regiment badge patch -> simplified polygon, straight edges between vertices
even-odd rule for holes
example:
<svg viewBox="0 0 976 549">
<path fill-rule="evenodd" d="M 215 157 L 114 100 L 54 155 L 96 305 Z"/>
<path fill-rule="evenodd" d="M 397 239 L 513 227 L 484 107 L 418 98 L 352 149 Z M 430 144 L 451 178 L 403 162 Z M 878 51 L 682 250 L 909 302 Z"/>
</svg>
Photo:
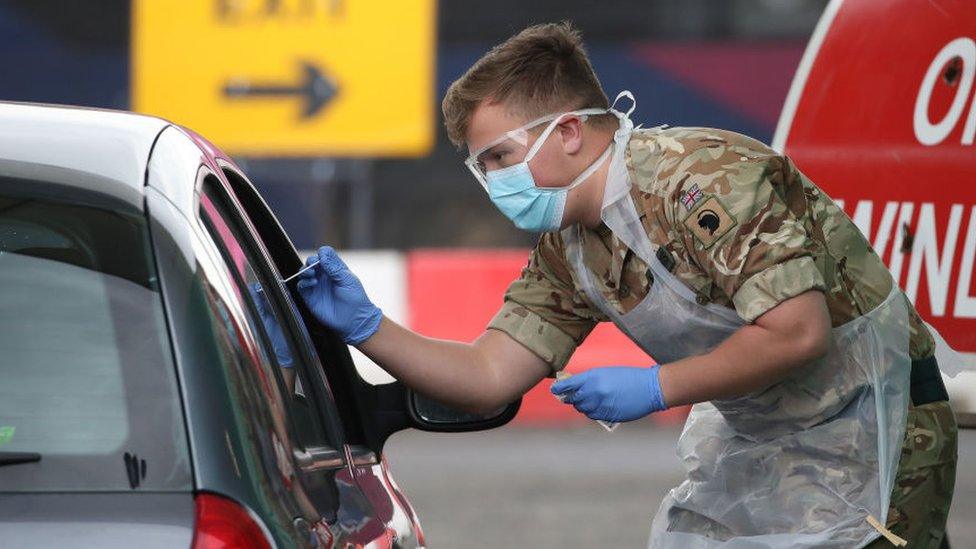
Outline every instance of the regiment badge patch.
<svg viewBox="0 0 976 549">
<path fill-rule="evenodd" d="M 686 210 L 690 212 L 694 207 L 704 196 L 704 194 L 697 184 L 693 184 L 691 188 L 681 197 L 681 201 Z"/>
<path fill-rule="evenodd" d="M 718 199 L 714 196 L 709 198 L 685 218 L 684 224 L 702 244 L 706 249 L 736 225 L 736 221 L 727 211 Z"/>
</svg>

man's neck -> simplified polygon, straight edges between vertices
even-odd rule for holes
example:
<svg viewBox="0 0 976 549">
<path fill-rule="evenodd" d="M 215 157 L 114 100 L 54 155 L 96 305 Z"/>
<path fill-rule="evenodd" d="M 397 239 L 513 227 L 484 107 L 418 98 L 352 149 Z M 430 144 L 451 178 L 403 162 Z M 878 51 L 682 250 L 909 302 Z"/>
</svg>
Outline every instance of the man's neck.
<svg viewBox="0 0 976 549">
<path fill-rule="evenodd" d="M 602 204 L 612 157 L 612 153 L 590 177 L 590 181 L 583 184 L 581 189 L 584 193 L 579 204 L 580 210 L 580 223 L 585 227 L 592 229 L 602 224 Z M 603 132 L 597 142 L 604 143 L 597 154 L 597 159 L 613 142 L 614 132 Z"/>
</svg>

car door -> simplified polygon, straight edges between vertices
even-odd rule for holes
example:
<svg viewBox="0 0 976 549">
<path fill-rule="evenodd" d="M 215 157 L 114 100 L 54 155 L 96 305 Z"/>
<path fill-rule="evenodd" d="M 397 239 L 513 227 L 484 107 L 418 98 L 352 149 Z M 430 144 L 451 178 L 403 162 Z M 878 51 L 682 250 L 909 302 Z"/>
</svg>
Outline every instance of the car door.
<svg viewBox="0 0 976 549">
<path fill-rule="evenodd" d="M 352 474 L 349 480 L 355 482 L 370 504 L 374 519 L 389 533 L 397 547 L 423 546 L 423 538 L 415 512 L 390 475 L 381 457 L 382 442 L 390 429 L 383 429 L 383 409 L 375 404 L 378 400 L 362 390 L 367 384 L 359 377 L 346 346 L 338 337 L 318 324 L 303 305 L 296 307 L 301 301 L 292 281 L 285 297 L 295 314 L 296 330 L 318 358 L 314 368 L 322 381 L 330 387 L 329 395 L 341 421 Z M 230 163 L 219 161 L 229 189 L 240 207 L 239 213 L 251 229 L 251 236 L 260 241 L 270 260 L 269 268 L 277 271 L 278 280 L 296 271 L 302 265 L 294 247 L 267 206 L 244 175 Z M 392 393 L 404 390 L 401 384 L 391 384 L 388 389 Z M 308 332 L 314 332 L 314 345 Z M 398 416 L 399 411 L 393 411 L 390 416 Z"/>
<path fill-rule="evenodd" d="M 276 382 L 285 402 L 293 435 L 289 439 L 293 444 L 291 455 L 295 458 L 296 478 L 302 487 L 298 499 L 304 510 L 312 506 L 322 517 L 337 545 L 378 543 L 383 546 L 412 537 L 408 521 L 407 528 L 392 528 L 384 518 L 387 514 L 372 495 L 364 492 L 355 467 L 361 456 L 353 456 L 346 427 L 338 412 L 332 387 L 297 313 L 293 300 L 283 289 L 280 278 L 245 214 L 222 181 L 208 177 L 203 183 L 200 194 L 200 218 L 227 269 L 259 338 L 269 364 L 268 377 Z M 305 524 L 313 530 L 322 524 L 306 519 Z"/>
</svg>

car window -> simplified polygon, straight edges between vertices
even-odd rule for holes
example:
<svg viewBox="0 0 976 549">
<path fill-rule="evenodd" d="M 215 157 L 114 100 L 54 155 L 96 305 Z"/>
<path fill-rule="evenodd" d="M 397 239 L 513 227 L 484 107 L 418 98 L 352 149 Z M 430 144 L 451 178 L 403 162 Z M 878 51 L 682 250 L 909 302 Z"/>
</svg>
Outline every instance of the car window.
<svg viewBox="0 0 976 549">
<path fill-rule="evenodd" d="M 138 213 L 72 203 L 68 191 L 56 200 L 10 189 L 23 187 L 12 180 L 0 178 L 0 391 L 0 491 L 112 491 L 123 490 L 184 491 L 192 488 L 186 433 L 170 344 L 144 215 Z M 3 459 L 18 453 L 36 454 L 41 461 L 3 465 Z M 31 188 L 42 189 L 45 183 L 37 182 Z"/>
<path fill-rule="evenodd" d="M 263 495 L 258 501 L 258 512 L 272 531 L 292 535 L 294 518 L 299 515 L 313 524 L 323 518 L 333 521 L 339 505 L 334 486 L 327 480 L 341 470 L 342 460 L 334 460 L 333 469 L 315 471 L 311 476 L 296 466 L 296 457 L 302 453 L 290 426 L 293 419 L 282 386 L 272 373 L 271 360 L 260 343 L 255 324 L 247 318 L 248 312 L 237 284 L 230 281 L 231 275 L 221 259 L 210 257 L 220 262 L 206 261 L 201 263 L 199 288 L 206 303 L 206 322 L 198 327 L 201 338 L 212 334 L 216 352 L 214 365 L 222 368 L 231 396 L 230 403 L 236 428 L 224 432 L 237 475 L 250 481 L 254 489 Z M 210 253 L 216 252 L 211 243 Z"/>
<path fill-rule="evenodd" d="M 303 356 L 287 329 L 284 317 L 285 312 L 280 305 L 281 295 L 274 283 L 266 278 L 261 270 L 254 268 L 260 258 L 249 241 L 243 237 L 237 223 L 224 202 L 224 197 L 208 182 L 200 196 L 201 216 L 210 235 L 220 250 L 224 261 L 232 275 L 231 279 L 240 302 L 246 304 L 246 316 L 253 332 L 260 335 L 259 348 L 262 355 L 260 362 L 269 378 L 279 380 L 287 401 L 290 420 L 300 444 L 306 447 L 336 446 L 336 440 L 330 440 L 315 402 Z"/>
<path fill-rule="evenodd" d="M 306 329 L 314 336 L 310 342 L 314 346 L 320 365 L 315 372 L 323 384 L 329 385 L 330 404 L 334 403 L 338 413 L 341 417 L 345 438 L 348 443 L 361 444 L 365 443 L 365 432 L 358 406 L 362 404 L 356 400 L 356 388 L 361 379 L 350 356 L 349 347 L 334 333 L 321 326 L 304 307 L 299 307 Z M 264 244 L 281 275 L 286 276 L 293 274 L 302 267 L 302 262 L 288 236 L 253 185 L 242 174 L 228 166 L 224 166 L 223 171 L 237 199 L 253 224 L 258 235 Z M 300 303 L 301 299 L 296 290 L 298 284 L 293 281 L 289 286 L 292 298 Z"/>
</svg>

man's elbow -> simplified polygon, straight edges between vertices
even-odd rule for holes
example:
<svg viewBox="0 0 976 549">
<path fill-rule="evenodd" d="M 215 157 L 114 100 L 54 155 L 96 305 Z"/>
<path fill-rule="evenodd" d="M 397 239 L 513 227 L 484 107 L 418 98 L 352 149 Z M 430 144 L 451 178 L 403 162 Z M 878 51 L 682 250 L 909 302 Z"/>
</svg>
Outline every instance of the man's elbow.
<svg viewBox="0 0 976 549">
<path fill-rule="evenodd" d="M 826 356 L 829 351 L 831 340 L 831 333 L 829 324 L 824 325 L 821 323 L 811 323 L 811 325 L 805 326 L 793 340 L 794 352 L 800 364 L 808 364 L 818 360 Z"/>
<path fill-rule="evenodd" d="M 829 337 L 824 337 L 808 342 L 804 348 L 804 355 L 806 358 L 806 362 L 813 362 L 822 359 L 827 355 L 829 348 Z"/>
<path fill-rule="evenodd" d="M 808 364 L 824 357 L 830 349 L 832 336 L 830 316 L 823 292 L 811 290 L 785 301 L 758 319 L 757 324 L 767 329 L 775 341 L 785 342 L 787 346 L 781 349 L 792 359 L 785 362 L 797 367 Z"/>
</svg>

